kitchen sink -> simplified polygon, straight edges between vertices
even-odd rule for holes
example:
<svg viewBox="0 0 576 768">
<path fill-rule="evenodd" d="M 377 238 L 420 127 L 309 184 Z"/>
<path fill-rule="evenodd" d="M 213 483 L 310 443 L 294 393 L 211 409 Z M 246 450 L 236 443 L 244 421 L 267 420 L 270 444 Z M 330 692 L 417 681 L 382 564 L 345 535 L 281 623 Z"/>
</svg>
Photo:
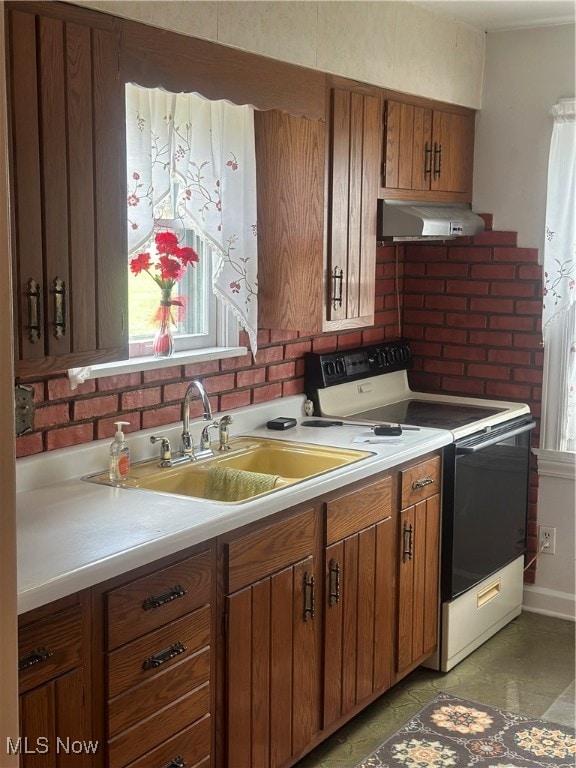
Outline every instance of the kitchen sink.
<svg viewBox="0 0 576 768">
<path fill-rule="evenodd" d="M 167 468 L 161 468 L 157 461 L 147 461 L 132 465 L 130 477 L 121 487 L 184 496 L 197 499 L 203 499 L 223 504 L 245 502 L 255 497 L 274 492 L 288 486 L 364 459 L 373 453 L 359 450 L 339 448 L 261 438 L 238 437 L 230 440 L 230 450 L 204 459 Z M 109 480 L 107 472 L 83 478 L 87 481 L 114 486 L 118 485 Z"/>
</svg>

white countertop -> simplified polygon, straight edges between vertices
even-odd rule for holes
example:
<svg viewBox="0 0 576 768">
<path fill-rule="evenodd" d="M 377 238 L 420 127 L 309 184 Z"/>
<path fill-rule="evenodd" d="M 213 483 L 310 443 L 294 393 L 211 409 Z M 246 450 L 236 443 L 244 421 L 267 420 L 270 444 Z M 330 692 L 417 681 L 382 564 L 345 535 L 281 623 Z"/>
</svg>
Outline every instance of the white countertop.
<svg viewBox="0 0 576 768">
<path fill-rule="evenodd" d="M 371 451 L 373 455 L 363 460 L 243 503 L 223 504 L 133 489 L 112 488 L 83 481 L 82 476 L 106 469 L 110 439 L 17 460 L 18 613 L 22 613 L 267 516 L 337 489 L 444 446 L 451 442 L 451 433 L 442 430 L 426 429 L 404 432 L 400 438 L 388 438 L 379 443 L 359 444 L 353 442 L 353 437 L 368 433 L 361 427 L 302 428 L 304 396 L 296 396 L 232 412 L 234 419 L 230 436 L 248 435 Z M 157 454 L 148 441 L 153 429 L 127 435 L 134 462 Z M 298 426 L 283 432 L 270 431 L 263 425 L 274 416 L 292 416 L 298 418 Z M 181 426 L 177 424 L 155 431 L 170 436 L 175 446 Z M 203 424 L 197 421 L 193 426 L 198 434 Z"/>
</svg>

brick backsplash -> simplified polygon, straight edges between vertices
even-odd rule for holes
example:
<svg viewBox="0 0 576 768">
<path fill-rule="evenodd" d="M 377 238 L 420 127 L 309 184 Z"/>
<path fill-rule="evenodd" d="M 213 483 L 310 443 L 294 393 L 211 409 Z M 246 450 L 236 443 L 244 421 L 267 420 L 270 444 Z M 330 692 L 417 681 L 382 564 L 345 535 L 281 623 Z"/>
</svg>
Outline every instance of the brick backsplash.
<svg viewBox="0 0 576 768">
<path fill-rule="evenodd" d="M 204 380 L 214 412 L 218 412 L 303 392 L 303 356 L 306 351 L 327 352 L 404 336 L 411 341 L 415 362 L 408 379 L 415 390 L 528 402 L 537 420 L 540 414 L 543 358 L 540 333 L 542 280 L 536 249 L 518 248 L 516 233 L 492 231 L 490 215 L 485 215 L 486 231 L 474 237 L 443 243 L 386 244 L 377 248 L 374 327 L 342 333 L 312 334 L 263 329 L 258 332 L 259 349 L 255 363 L 251 354 L 225 360 L 179 366 L 88 381 L 71 391 L 65 373 L 22 380 L 34 386 L 36 413 L 34 431 L 15 439 L 18 457 L 114 436 L 114 418 L 130 422 L 127 432 L 173 423 L 181 418 L 183 396 L 188 381 L 197 376 Z M 537 474 L 534 467 L 531 477 L 529 521 L 529 550 L 535 551 L 536 535 Z M 196 399 L 191 406 L 191 417 L 201 415 L 201 405 Z M 526 581 L 533 581 L 533 569 L 526 574 Z"/>
</svg>

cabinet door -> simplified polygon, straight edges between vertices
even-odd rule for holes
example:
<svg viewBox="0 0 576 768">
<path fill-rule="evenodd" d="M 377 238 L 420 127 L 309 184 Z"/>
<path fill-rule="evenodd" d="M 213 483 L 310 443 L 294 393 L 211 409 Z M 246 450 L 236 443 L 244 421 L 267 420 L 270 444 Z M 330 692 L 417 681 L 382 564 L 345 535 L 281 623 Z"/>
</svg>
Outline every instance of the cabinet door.
<svg viewBox="0 0 576 768">
<path fill-rule="evenodd" d="M 82 668 L 78 668 L 20 696 L 20 715 L 21 731 L 25 735 L 21 744 L 21 768 L 82 768 L 89 765 L 92 753 L 85 726 L 84 683 L 84 673 Z"/>
<path fill-rule="evenodd" d="M 474 134 L 474 115 L 455 114 L 436 110 L 433 114 L 433 152 L 431 182 L 430 186 L 432 190 L 460 193 L 471 193 L 472 185 L 473 152 Z"/>
<path fill-rule="evenodd" d="M 8 51 L 8 86 L 11 150 L 10 168 L 13 203 L 16 373 L 27 374 L 119 358 L 127 342 L 127 279 L 125 238 L 124 121 L 123 94 L 117 72 L 117 44 L 112 32 L 68 21 L 60 8 L 54 16 L 33 14 L 18 4 L 8 6 L 7 25 Z"/>
<path fill-rule="evenodd" d="M 373 323 L 374 309 L 376 223 L 381 121 L 379 99 L 373 96 L 335 88 L 332 92 L 330 171 L 328 292 L 327 318 L 331 321 L 345 321 L 344 327 L 350 327 L 356 323 L 365 325 Z"/>
<path fill-rule="evenodd" d="M 387 101 L 385 111 L 385 156 L 383 186 L 389 189 L 420 190 L 429 190 L 432 164 L 432 110 L 401 102 Z"/>
<path fill-rule="evenodd" d="M 323 291 L 325 122 L 286 115 L 277 110 L 255 112 L 255 125 L 258 207 L 259 290 L 259 327 L 315 331 L 322 330 Z"/>
<path fill-rule="evenodd" d="M 315 613 L 315 592 L 317 582 L 313 557 L 308 557 L 227 597 L 227 630 L 228 768 L 258 768 L 282 766 L 305 747 L 320 728 L 320 662 L 318 650 L 320 623 Z"/>
<path fill-rule="evenodd" d="M 324 727 L 327 727 L 376 692 L 386 690 L 391 684 L 393 645 L 394 532 L 392 516 L 326 548 L 325 663 Z"/>
<path fill-rule="evenodd" d="M 398 676 L 403 675 L 433 652 L 437 644 L 438 622 L 438 609 L 440 504 L 440 496 L 435 494 L 403 510 L 400 516 L 399 540 L 398 627 L 396 665 Z"/>
</svg>

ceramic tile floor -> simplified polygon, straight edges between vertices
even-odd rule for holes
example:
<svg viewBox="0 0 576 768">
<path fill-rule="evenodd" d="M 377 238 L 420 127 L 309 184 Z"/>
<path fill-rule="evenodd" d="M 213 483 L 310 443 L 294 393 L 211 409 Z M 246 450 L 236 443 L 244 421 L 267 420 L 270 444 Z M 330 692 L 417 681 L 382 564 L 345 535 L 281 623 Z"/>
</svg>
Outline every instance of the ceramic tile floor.
<svg viewBox="0 0 576 768">
<path fill-rule="evenodd" d="M 524 612 L 447 674 L 420 667 L 297 764 L 296 768 L 353 768 L 439 692 L 444 691 L 460 697 L 515 712 L 575 726 L 574 682 L 575 678 L 575 626 L 573 622 Z"/>
</svg>

